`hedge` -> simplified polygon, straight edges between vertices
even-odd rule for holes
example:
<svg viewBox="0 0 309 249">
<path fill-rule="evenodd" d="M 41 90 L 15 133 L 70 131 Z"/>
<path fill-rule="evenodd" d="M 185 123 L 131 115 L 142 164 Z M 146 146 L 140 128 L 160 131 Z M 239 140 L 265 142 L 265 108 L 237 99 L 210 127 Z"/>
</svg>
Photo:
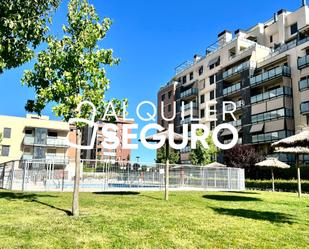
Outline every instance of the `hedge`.
<svg viewBox="0 0 309 249">
<path fill-rule="evenodd" d="M 272 188 L 272 181 L 270 180 L 245 180 L 245 185 L 247 189 L 264 190 L 271 190 Z M 279 180 L 275 180 L 275 190 L 277 191 L 296 192 L 297 192 L 297 180 L 281 180 L 277 179 Z M 307 193 L 309 193 L 309 181 L 307 180 L 302 180 L 301 183 L 302 192 Z"/>
</svg>

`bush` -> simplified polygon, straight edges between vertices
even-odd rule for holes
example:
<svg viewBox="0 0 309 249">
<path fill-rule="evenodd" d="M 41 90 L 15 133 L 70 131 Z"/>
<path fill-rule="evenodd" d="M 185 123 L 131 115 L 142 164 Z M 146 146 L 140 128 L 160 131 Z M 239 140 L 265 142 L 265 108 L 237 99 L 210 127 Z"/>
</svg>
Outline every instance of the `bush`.
<svg viewBox="0 0 309 249">
<path fill-rule="evenodd" d="M 297 180 L 281 180 L 277 179 L 279 180 L 275 180 L 275 190 L 277 191 L 296 192 L 297 192 Z M 272 181 L 270 180 L 246 180 L 245 182 L 247 190 L 248 189 L 267 190 L 271 190 L 272 188 Z M 301 182 L 302 192 L 309 193 L 309 182 L 307 179 L 306 181 L 302 180 Z"/>
</svg>

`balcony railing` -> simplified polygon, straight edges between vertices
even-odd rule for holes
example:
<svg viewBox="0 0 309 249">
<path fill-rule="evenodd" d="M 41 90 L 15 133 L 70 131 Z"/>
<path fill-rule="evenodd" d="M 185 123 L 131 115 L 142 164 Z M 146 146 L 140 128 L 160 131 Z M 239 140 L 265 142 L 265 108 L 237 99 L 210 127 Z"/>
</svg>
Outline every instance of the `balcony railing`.
<svg viewBox="0 0 309 249">
<path fill-rule="evenodd" d="M 65 156 L 49 155 L 48 154 L 44 157 L 46 158 L 42 158 L 38 159 L 33 157 L 35 156 L 32 155 L 24 154 L 22 157 L 23 160 L 36 161 L 48 161 L 55 164 L 68 164 L 69 162 L 69 157 Z"/>
<path fill-rule="evenodd" d="M 299 90 L 302 91 L 306 89 L 309 89 L 309 78 L 307 77 L 304 79 L 299 81 Z"/>
<path fill-rule="evenodd" d="M 182 98 L 189 97 L 187 96 L 197 95 L 198 93 L 198 89 L 196 88 L 191 88 L 181 93 L 180 96 Z"/>
<path fill-rule="evenodd" d="M 223 89 L 223 95 L 228 95 L 237 91 L 241 89 L 241 83 L 236 83 L 238 84 L 235 84 Z"/>
<path fill-rule="evenodd" d="M 251 97 L 251 102 L 252 104 L 258 102 L 263 101 L 274 98 L 284 95 L 292 96 L 292 90 L 290 87 L 286 87 L 284 86 L 273 90 L 256 95 Z"/>
<path fill-rule="evenodd" d="M 257 85 L 270 80 L 278 77 L 285 76 L 290 77 L 291 75 L 291 70 L 289 66 L 281 66 L 270 70 L 258 75 L 251 78 L 250 79 L 250 83 L 252 86 Z"/>
<path fill-rule="evenodd" d="M 308 55 L 298 58 L 297 65 L 298 65 L 298 69 L 302 69 L 308 66 L 309 66 L 309 55 Z"/>
<path fill-rule="evenodd" d="M 198 104 L 196 102 L 192 102 L 192 104 L 190 103 L 184 105 L 184 110 L 192 109 L 191 108 L 191 104 L 193 108 L 194 109 L 198 109 Z"/>
<path fill-rule="evenodd" d="M 195 120 L 192 120 L 191 117 L 187 117 L 189 118 L 185 118 L 185 119 L 180 121 L 180 124 L 188 124 L 194 122 L 192 123 L 197 122 L 199 121 Z M 198 119 L 198 117 L 193 117 L 194 119 Z"/>
<path fill-rule="evenodd" d="M 59 147 L 67 147 L 66 140 L 64 138 L 48 137 L 47 136 L 46 143 L 42 144 L 40 143 L 36 143 L 35 141 L 35 137 L 33 136 L 25 136 L 24 139 L 23 143 L 26 145 L 40 145 L 44 146 Z"/>
<path fill-rule="evenodd" d="M 301 113 L 304 114 L 305 113 L 309 113 L 309 102 L 303 102 L 302 104 L 301 102 L 300 110 L 301 108 Z"/>
<path fill-rule="evenodd" d="M 231 76 L 241 72 L 245 70 L 250 68 L 254 68 L 256 67 L 256 63 L 251 61 L 247 61 L 245 62 L 240 64 L 224 72 L 223 73 L 223 79 L 225 79 Z"/>
<path fill-rule="evenodd" d="M 237 119 L 239 120 L 236 120 L 228 122 L 226 123 L 230 124 L 235 127 L 238 127 L 242 125 L 242 123 L 241 119 Z"/>
<path fill-rule="evenodd" d="M 242 100 L 238 100 L 240 101 L 235 102 L 236 108 L 236 110 L 242 107 L 243 105 L 244 107 L 244 101 Z M 231 104 L 227 104 L 226 106 L 226 110 L 230 111 L 233 110 L 234 106 Z"/>
</svg>

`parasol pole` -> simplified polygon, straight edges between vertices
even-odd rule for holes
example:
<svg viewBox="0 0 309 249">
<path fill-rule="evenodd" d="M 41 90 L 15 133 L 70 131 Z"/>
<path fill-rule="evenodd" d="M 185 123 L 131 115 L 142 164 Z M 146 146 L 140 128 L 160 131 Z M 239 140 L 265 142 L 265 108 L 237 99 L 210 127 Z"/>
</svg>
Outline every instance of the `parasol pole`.
<svg viewBox="0 0 309 249">
<path fill-rule="evenodd" d="M 164 199 L 167 201 L 169 198 L 169 188 L 168 190 L 169 186 L 169 144 L 167 140 L 166 141 L 166 156 L 165 173 L 165 188 Z"/>
</svg>

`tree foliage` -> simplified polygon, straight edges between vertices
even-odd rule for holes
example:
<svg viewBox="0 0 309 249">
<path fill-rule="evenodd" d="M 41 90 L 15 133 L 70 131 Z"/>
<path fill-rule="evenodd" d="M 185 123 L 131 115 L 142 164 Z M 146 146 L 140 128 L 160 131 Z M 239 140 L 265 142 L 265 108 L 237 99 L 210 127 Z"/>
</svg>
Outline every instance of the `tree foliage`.
<svg viewBox="0 0 309 249">
<path fill-rule="evenodd" d="M 162 146 L 157 152 L 156 164 L 157 163 L 166 163 L 166 150 L 165 146 Z M 169 151 L 169 163 L 174 164 L 180 163 L 179 162 L 180 157 L 178 152 L 170 148 Z"/>
<path fill-rule="evenodd" d="M 84 108 L 81 115 L 75 113 L 76 106 L 83 100 L 87 100 L 92 102 L 97 107 L 98 113 L 97 117 L 101 118 L 106 108 L 107 103 L 104 99 L 106 90 L 109 88 L 109 81 L 106 76 L 104 65 L 112 66 L 120 61 L 113 57 L 113 49 L 107 49 L 99 48 L 98 42 L 104 38 L 111 25 L 111 19 L 105 18 L 101 23 L 94 7 L 85 0 L 71 0 L 68 7 L 69 11 L 67 17 L 68 25 L 63 25 L 63 30 L 64 34 L 61 40 L 51 36 L 47 40 L 48 44 L 47 48 L 38 54 L 38 60 L 31 71 L 25 71 L 22 81 L 26 86 L 35 88 L 36 96 L 35 100 L 28 100 L 26 106 L 26 110 L 40 114 L 47 104 L 51 102 L 57 104 L 52 108 L 55 115 L 61 117 L 66 121 L 72 117 L 80 117 L 87 118 L 91 115 L 88 108 Z M 117 110 L 121 107 L 120 101 L 113 100 Z"/>
<path fill-rule="evenodd" d="M 226 150 L 224 155 L 225 157 L 225 162 L 226 162 L 228 166 L 242 168 L 255 167 L 255 164 L 263 159 L 263 156 L 258 153 L 252 145 L 237 145 L 232 148 L 233 149 Z"/>
<path fill-rule="evenodd" d="M 207 145 L 208 143 L 209 148 L 204 148 L 204 147 L 200 141 L 197 142 L 196 149 L 192 149 L 189 156 L 190 159 L 192 164 L 195 165 L 206 165 L 213 162 L 215 157 L 219 151 L 218 150 L 218 149 L 213 142 L 211 133 L 206 139 Z M 197 131 L 197 135 L 201 136 L 202 135 L 202 131 Z"/>
<path fill-rule="evenodd" d="M 59 0 L 2 0 L 0 3 L 0 74 L 6 69 L 15 68 L 28 61 L 34 56 L 34 49 L 43 41 L 48 30 L 48 26 L 47 25 L 50 20 L 50 15 L 53 9 L 57 8 L 59 4 Z"/>
</svg>

